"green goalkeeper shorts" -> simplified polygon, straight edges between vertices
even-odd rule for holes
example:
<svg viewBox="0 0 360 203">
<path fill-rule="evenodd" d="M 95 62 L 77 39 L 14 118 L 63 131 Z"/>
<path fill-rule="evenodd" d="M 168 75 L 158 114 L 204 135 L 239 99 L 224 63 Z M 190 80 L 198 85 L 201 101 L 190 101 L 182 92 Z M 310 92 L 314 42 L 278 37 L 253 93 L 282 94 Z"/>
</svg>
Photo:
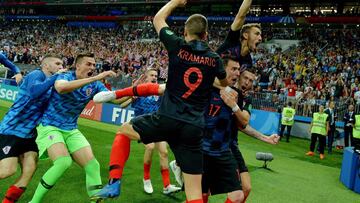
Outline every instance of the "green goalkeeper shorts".
<svg viewBox="0 0 360 203">
<path fill-rule="evenodd" d="M 70 130 L 63 130 L 59 128 L 52 126 L 43 126 L 41 123 L 40 125 L 36 127 L 38 136 L 37 134 L 36 142 L 38 146 L 39 152 L 39 159 L 47 159 L 48 157 L 47 149 L 56 143 L 64 143 L 68 150 L 70 154 L 82 148 L 90 145 L 86 138 L 85 137 L 78 129 Z"/>
</svg>

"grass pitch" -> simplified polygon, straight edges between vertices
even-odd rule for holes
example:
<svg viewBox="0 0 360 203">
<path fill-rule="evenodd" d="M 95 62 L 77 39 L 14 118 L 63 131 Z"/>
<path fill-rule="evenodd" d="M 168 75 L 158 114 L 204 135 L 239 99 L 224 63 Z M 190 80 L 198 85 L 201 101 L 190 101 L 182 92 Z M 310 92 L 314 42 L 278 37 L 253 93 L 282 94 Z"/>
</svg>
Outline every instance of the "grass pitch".
<svg viewBox="0 0 360 203">
<path fill-rule="evenodd" d="M 240 147 L 250 172 L 252 183 L 252 191 L 247 203 L 325 203 L 329 202 L 344 203 L 360 202 L 360 195 L 346 188 L 339 180 L 342 157 L 342 152 L 335 150 L 332 155 L 327 155 L 323 161 L 319 159 L 318 154 L 313 157 L 306 157 L 305 154 L 308 150 L 310 141 L 291 137 L 290 143 L 281 142 L 278 146 L 273 146 L 247 136 L 239 134 Z M 142 162 L 144 149 L 144 145 L 132 142 L 130 157 L 125 168 L 122 183 L 121 197 L 106 202 L 142 203 L 149 202 L 159 203 L 184 202 L 185 196 L 183 192 L 168 196 L 162 194 L 162 183 L 157 152 L 154 154 L 151 175 L 154 191 L 153 195 L 147 195 L 143 190 L 142 180 L 143 176 L 143 166 Z M 79 119 L 79 128 L 89 141 L 97 158 L 101 165 L 101 171 L 103 183 L 107 182 L 109 156 L 113 138 L 118 126 L 83 119 Z M 44 199 L 44 203 L 78 203 L 89 202 L 85 188 L 85 172 L 74 163 Z M 29 202 L 41 177 L 51 165 L 51 161 L 39 161 L 38 168 L 24 195 L 18 202 Z M 254 154 L 259 151 L 273 153 L 274 159 L 269 165 L 270 170 L 261 169 L 262 162 L 256 160 Z M 16 175 L 0 181 L 0 198 L 2 198 L 8 186 L 14 182 L 18 176 L 20 169 Z M 10 103 L 0 101 L 0 118 L 7 112 Z M 224 202 L 226 198 L 222 195 L 210 197 L 210 203 Z M 173 156 L 169 149 L 169 160 L 173 160 Z M 176 181 L 172 178 L 172 184 Z"/>
</svg>

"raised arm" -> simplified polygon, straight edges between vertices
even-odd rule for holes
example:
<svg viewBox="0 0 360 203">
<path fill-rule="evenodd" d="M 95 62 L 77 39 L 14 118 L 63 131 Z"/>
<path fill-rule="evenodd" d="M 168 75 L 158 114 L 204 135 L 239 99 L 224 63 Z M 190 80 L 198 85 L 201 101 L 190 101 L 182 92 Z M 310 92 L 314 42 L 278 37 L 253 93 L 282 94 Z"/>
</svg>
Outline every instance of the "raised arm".
<svg viewBox="0 0 360 203">
<path fill-rule="evenodd" d="M 47 78 L 43 81 L 42 81 L 35 79 L 29 78 L 30 82 L 31 81 L 28 87 L 31 99 L 32 98 L 36 98 L 42 95 L 48 91 L 50 87 L 52 87 L 54 84 L 58 75 L 56 74 L 52 76 Z"/>
<path fill-rule="evenodd" d="M 161 29 L 168 26 L 166 22 L 167 17 L 169 17 L 173 10 L 178 7 L 182 7 L 186 5 L 187 1 L 188 0 L 171 0 L 171 1 L 161 8 L 154 17 L 153 22 L 153 24 L 158 35 L 159 35 Z"/>
<path fill-rule="evenodd" d="M 61 94 L 69 93 L 70 92 L 74 91 L 74 90 L 82 87 L 87 84 L 100 80 L 107 77 L 115 77 L 116 75 L 116 73 L 112 71 L 107 71 L 92 77 L 81 79 L 71 81 L 61 80 L 57 80 L 54 85 L 57 92 Z"/>
<path fill-rule="evenodd" d="M 237 15 L 236 15 L 234 20 L 232 24 L 231 25 L 231 30 L 234 31 L 240 30 L 242 26 L 243 26 L 245 21 L 246 15 L 249 11 L 252 3 L 252 0 L 244 0 L 239 9 Z"/>
<path fill-rule="evenodd" d="M 0 63 L 7 67 L 8 68 L 14 73 L 15 73 L 14 78 L 15 76 L 16 83 L 19 84 L 21 82 L 22 78 L 23 78 L 19 68 L 8 59 L 7 60 L 6 56 L 0 53 Z"/>
</svg>

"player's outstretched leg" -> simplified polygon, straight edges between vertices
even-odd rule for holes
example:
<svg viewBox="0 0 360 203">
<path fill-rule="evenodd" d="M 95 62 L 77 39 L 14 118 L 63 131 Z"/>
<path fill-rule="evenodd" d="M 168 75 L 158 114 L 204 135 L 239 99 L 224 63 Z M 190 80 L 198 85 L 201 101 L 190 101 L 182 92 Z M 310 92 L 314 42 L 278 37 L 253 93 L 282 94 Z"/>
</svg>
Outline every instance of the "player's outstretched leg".
<svg viewBox="0 0 360 203">
<path fill-rule="evenodd" d="M 135 131 L 130 123 L 124 123 L 120 128 L 114 140 L 110 156 L 110 164 L 109 168 L 110 172 L 109 175 L 110 179 L 108 184 L 103 187 L 100 191 L 95 194 L 90 198 L 92 201 L 100 199 L 114 198 L 120 195 L 121 184 L 121 180 L 126 161 L 127 161 L 130 153 L 130 143 L 131 139 L 134 140 L 140 140 L 140 135 Z"/>
<path fill-rule="evenodd" d="M 101 190 L 92 196 L 91 199 L 93 201 L 98 199 L 102 199 L 113 198 L 117 197 L 120 195 L 121 183 L 121 179 L 123 171 L 123 168 L 129 156 L 130 148 L 130 140 L 127 136 L 118 133 L 115 138 L 112 147 L 110 158 L 109 171 L 110 169 L 110 179 L 108 184 L 104 186 Z"/>
</svg>

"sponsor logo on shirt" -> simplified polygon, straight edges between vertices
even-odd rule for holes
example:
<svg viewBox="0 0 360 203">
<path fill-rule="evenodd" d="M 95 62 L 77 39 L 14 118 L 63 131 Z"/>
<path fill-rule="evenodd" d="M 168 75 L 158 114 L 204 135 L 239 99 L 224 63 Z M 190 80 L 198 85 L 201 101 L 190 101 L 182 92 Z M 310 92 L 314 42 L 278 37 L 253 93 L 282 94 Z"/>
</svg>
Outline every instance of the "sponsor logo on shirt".
<svg viewBox="0 0 360 203">
<path fill-rule="evenodd" d="M 92 92 L 92 88 L 87 88 L 86 91 L 86 95 L 89 96 L 90 96 Z"/>
</svg>

